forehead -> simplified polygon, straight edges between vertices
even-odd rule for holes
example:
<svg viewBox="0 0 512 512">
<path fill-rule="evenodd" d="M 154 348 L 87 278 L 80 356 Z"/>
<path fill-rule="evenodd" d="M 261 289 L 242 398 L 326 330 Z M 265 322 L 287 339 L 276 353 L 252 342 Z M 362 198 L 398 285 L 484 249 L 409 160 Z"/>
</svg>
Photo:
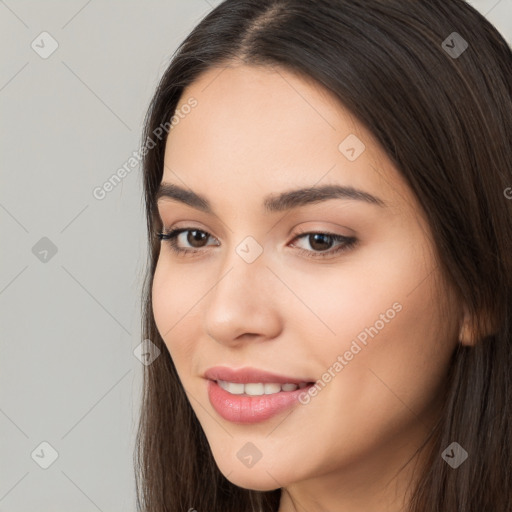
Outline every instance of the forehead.
<svg viewBox="0 0 512 512">
<path fill-rule="evenodd" d="M 313 81 L 282 69 L 241 65 L 209 69 L 183 91 L 175 112 L 182 113 L 167 137 L 163 181 L 180 183 L 206 196 L 219 190 L 219 186 L 236 186 L 240 194 L 250 197 L 300 186 L 334 183 L 361 189 L 380 197 L 396 208 L 407 208 L 415 201 L 404 181 L 373 137 L 330 92 Z M 347 145 L 356 147 L 356 159 L 347 158 Z M 192 109 L 183 108 L 193 98 L 197 105 Z"/>
<path fill-rule="evenodd" d="M 177 107 L 178 112 L 191 97 L 197 99 L 197 107 L 170 132 L 175 135 L 188 129 L 194 132 L 195 141 L 207 145 L 230 141 L 230 153 L 248 152 L 276 159 L 283 154 L 301 153 L 301 143 L 307 143 L 308 150 L 316 146 L 319 151 L 330 146 L 335 154 L 344 130 L 358 131 L 350 115 L 328 91 L 312 82 L 282 69 L 241 65 L 231 65 L 226 67 L 212 69 L 202 74 L 195 82 L 185 89 Z M 272 154 L 260 152 L 272 149 Z M 171 143 L 174 137 L 168 136 Z"/>
</svg>

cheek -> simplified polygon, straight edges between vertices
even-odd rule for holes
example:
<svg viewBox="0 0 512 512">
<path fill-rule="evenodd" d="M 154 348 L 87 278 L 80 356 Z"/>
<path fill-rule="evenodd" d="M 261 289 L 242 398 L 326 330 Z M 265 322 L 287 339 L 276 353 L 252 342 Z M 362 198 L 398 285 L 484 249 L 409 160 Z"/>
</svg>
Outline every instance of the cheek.
<svg viewBox="0 0 512 512">
<path fill-rule="evenodd" d="M 337 374 L 332 384 L 326 384 L 332 390 L 324 395 L 336 394 L 335 400 L 342 409 L 348 408 L 367 422 L 371 413 L 371 422 L 376 421 L 380 409 L 380 421 L 385 422 L 394 414 L 411 414 L 406 408 L 421 412 L 437 394 L 447 372 L 449 361 L 457 342 L 457 323 L 450 296 L 434 287 L 434 278 L 438 277 L 432 260 L 425 257 L 421 248 L 388 247 L 358 260 L 330 280 L 327 295 L 318 293 L 311 298 L 312 310 L 321 306 L 321 318 L 337 334 L 328 336 L 321 354 L 311 354 L 311 360 L 317 359 L 323 368 Z M 342 413 L 339 409 L 334 416 Z"/>
<path fill-rule="evenodd" d="M 182 361 L 187 361 L 194 350 L 193 340 L 198 336 L 190 336 L 189 329 L 193 326 L 199 325 L 197 318 L 200 309 L 198 304 L 203 292 L 199 281 L 195 281 L 193 273 L 186 273 L 180 270 L 178 265 L 170 265 L 165 257 L 161 257 L 158 262 L 154 274 L 152 290 L 152 306 L 156 326 L 172 357 L 178 371 L 182 365 Z"/>
<path fill-rule="evenodd" d="M 299 273 L 294 277 L 301 296 L 307 297 L 307 303 L 330 330 L 330 334 L 324 329 L 328 336 L 323 340 L 336 350 L 348 350 L 353 339 L 358 338 L 364 343 L 365 339 L 373 339 L 367 331 L 389 332 L 389 325 L 395 322 L 396 318 L 405 316 L 402 311 L 408 302 L 414 303 L 415 298 L 421 295 L 420 302 L 429 299 L 422 289 L 417 292 L 412 292 L 431 270 L 428 263 L 413 249 L 389 243 L 373 244 L 371 248 L 361 250 L 335 268 L 328 268 L 322 273 Z M 416 311 L 419 316 L 424 316 L 426 312 Z"/>
<path fill-rule="evenodd" d="M 152 292 L 152 305 L 153 313 L 156 325 L 161 336 L 165 341 L 169 331 L 172 327 L 175 321 L 171 316 L 177 301 L 177 295 L 174 290 L 170 285 L 169 277 L 169 271 L 162 262 L 162 256 L 157 263 L 153 279 Z"/>
<path fill-rule="evenodd" d="M 372 344 L 367 363 L 369 368 L 388 390 L 389 399 L 393 399 L 392 394 L 396 395 L 395 399 L 402 402 L 418 413 L 438 397 L 448 371 L 449 362 L 457 343 L 457 326 L 455 312 L 443 295 L 436 293 L 431 276 L 411 293 L 404 295 L 400 301 L 403 309 L 370 344 Z"/>
<path fill-rule="evenodd" d="M 344 461 L 357 461 L 363 452 L 371 452 L 396 441 L 397 434 L 403 444 L 414 445 L 428 428 L 437 413 L 437 398 L 442 396 L 442 385 L 448 370 L 449 359 L 454 347 L 454 330 L 435 320 L 438 312 L 429 291 L 429 283 L 424 283 L 425 287 L 408 295 L 410 289 L 404 288 L 402 295 L 393 293 L 369 307 L 368 302 L 355 321 L 349 314 L 357 309 L 348 302 L 340 305 L 337 322 L 333 324 L 337 334 L 337 341 L 324 346 L 323 354 L 311 353 L 309 360 L 321 362 L 322 372 L 330 368 L 335 377 L 325 373 L 319 378 L 329 380 L 304 408 L 303 425 L 307 429 L 315 429 L 315 439 L 333 439 L 328 447 L 318 441 L 318 451 L 326 449 L 322 460 L 336 467 L 342 455 Z M 387 323 L 376 323 L 380 316 L 396 299 L 402 307 L 392 311 L 396 313 Z M 361 343 L 357 338 L 358 333 L 367 333 L 366 344 Z M 290 424 L 290 436 L 296 435 L 299 443 L 301 436 Z M 345 356 L 342 365 L 337 357 L 350 354 L 351 361 Z"/>
</svg>

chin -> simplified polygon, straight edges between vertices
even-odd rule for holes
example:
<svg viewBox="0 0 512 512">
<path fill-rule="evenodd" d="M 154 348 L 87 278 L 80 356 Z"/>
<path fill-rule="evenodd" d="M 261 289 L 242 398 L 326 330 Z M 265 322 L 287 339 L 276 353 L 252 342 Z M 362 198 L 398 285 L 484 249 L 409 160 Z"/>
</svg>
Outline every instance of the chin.
<svg viewBox="0 0 512 512">
<path fill-rule="evenodd" d="M 282 488 L 277 484 L 275 480 L 271 478 L 266 480 L 250 479 L 233 479 L 231 474 L 228 480 L 235 485 L 241 488 L 257 491 L 270 491 Z"/>
<path fill-rule="evenodd" d="M 278 482 L 276 478 L 274 478 L 262 467 L 258 469 L 254 468 L 240 469 L 234 470 L 231 468 L 226 472 L 219 466 L 220 470 L 227 480 L 228 480 L 233 484 L 241 488 L 258 491 L 271 491 L 282 487 L 282 482 Z"/>
</svg>

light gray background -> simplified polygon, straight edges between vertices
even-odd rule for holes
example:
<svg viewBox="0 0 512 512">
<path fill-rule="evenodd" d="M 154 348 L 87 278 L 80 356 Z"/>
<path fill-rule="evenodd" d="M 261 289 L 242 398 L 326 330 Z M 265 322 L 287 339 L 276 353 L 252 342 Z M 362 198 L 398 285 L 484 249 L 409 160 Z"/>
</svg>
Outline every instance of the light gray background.
<svg viewBox="0 0 512 512">
<path fill-rule="evenodd" d="M 30 1 L 0 0 L 0 37 L 2 64 L 0 71 L 0 195 L 1 247 L 0 289 L 1 337 L 0 412 L 0 512 L 117 511 L 136 510 L 132 461 L 143 366 L 132 352 L 140 343 L 140 294 L 147 250 L 140 170 L 138 165 L 101 201 L 91 192 L 110 178 L 138 149 L 142 123 L 151 96 L 176 47 L 204 15 L 221 1 L 209 0 L 125 1 L 117 0 Z M 472 0 L 473 4 L 512 42 L 512 0 Z M 56 254 L 41 262 L 32 250 L 44 236 L 58 248 Z M 35 39 L 41 51 L 50 48 L 50 40 L 38 37 L 45 30 L 58 42 L 58 49 L 45 60 L 30 46 Z M 36 461 L 50 460 L 51 452 L 42 442 L 49 442 L 59 457 L 45 470 Z"/>
</svg>

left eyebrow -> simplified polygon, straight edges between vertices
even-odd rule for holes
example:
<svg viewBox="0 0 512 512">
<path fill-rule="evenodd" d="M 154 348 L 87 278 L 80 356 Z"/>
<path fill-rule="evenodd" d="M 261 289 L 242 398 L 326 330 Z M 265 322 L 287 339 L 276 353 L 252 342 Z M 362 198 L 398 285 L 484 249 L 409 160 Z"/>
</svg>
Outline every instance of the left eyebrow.
<svg viewBox="0 0 512 512">
<path fill-rule="evenodd" d="M 305 188 L 288 191 L 277 195 L 270 195 L 264 201 L 265 210 L 269 212 L 279 212 L 309 204 L 335 199 L 355 200 L 382 207 L 388 206 L 383 200 L 367 192 L 349 186 L 333 185 L 325 185 L 325 186 Z"/>
<path fill-rule="evenodd" d="M 367 192 L 349 186 L 333 185 L 325 185 L 325 186 L 302 188 L 284 192 L 277 195 L 271 194 L 265 198 L 263 204 L 265 211 L 269 213 L 276 212 L 280 212 L 314 203 L 335 199 L 356 200 L 380 207 L 387 207 L 388 205 L 385 201 Z M 208 199 L 190 190 L 185 189 L 174 184 L 166 183 L 161 184 L 155 196 L 155 203 L 158 203 L 161 199 L 166 198 L 181 202 L 206 213 L 213 213 L 213 210 Z"/>
</svg>

